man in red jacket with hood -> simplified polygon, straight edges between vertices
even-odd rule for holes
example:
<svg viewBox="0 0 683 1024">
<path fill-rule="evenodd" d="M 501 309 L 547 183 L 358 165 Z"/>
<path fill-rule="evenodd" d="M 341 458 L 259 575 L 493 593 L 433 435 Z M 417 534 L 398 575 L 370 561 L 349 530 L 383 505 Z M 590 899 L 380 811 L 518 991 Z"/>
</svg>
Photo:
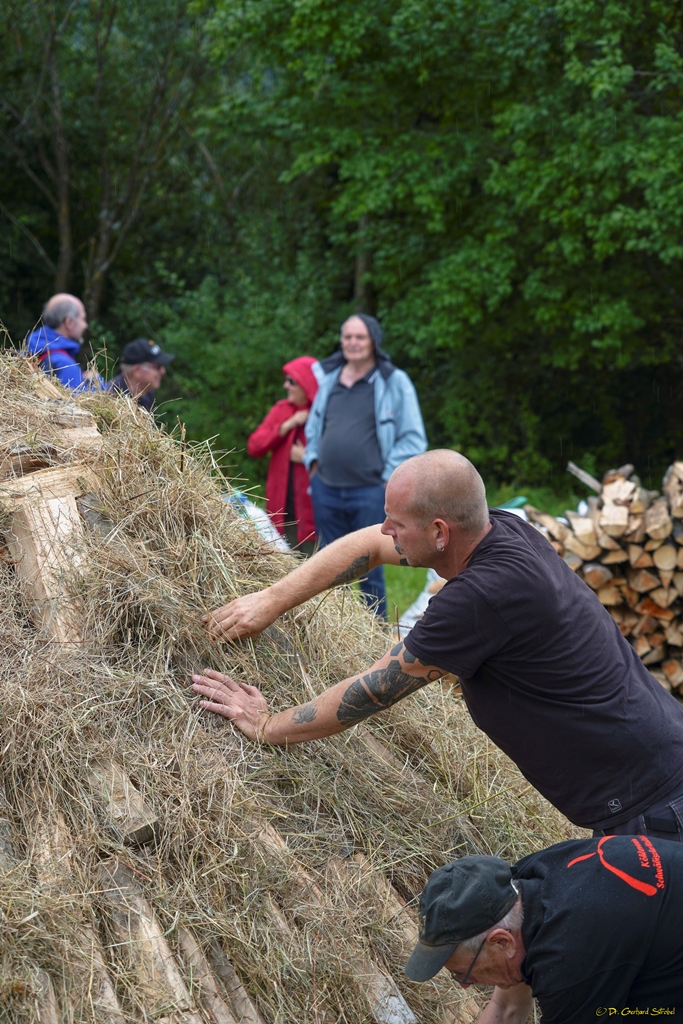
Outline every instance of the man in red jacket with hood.
<svg viewBox="0 0 683 1024">
<path fill-rule="evenodd" d="M 316 537 L 312 506 L 309 491 L 309 477 L 303 462 L 303 455 L 306 442 L 304 428 L 312 402 L 317 392 L 318 384 L 312 368 L 316 362 L 312 357 L 301 356 L 283 365 L 284 382 L 287 398 L 279 401 L 273 406 L 261 424 L 250 436 L 247 443 L 248 454 L 253 457 L 261 457 L 272 452 L 266 483 L 267 511 L 274 524 L 290 545 L 308 554 L 312 554 Z"/>
</svg>

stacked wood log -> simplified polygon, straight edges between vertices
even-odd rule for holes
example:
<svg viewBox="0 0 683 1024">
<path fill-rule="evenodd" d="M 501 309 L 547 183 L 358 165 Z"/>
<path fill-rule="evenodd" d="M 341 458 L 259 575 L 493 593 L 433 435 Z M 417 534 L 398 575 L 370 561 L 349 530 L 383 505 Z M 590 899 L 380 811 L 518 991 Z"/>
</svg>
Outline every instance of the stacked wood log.
<svg viewBox="0 0 683 1024">
<path fill-rule="evenodd" d="M 565 518 L 557 518 L 528 505 L 524 508 L 530 521 L 545 534 L 554 548 L 594 591 L 654 677 L 667 689 L 683 697 L 683 462 L 676 462 L 668 468 L 663 480 L 662 493 L 643 487 L 631 464 L 607 472 L 601 482 L 570 463 L 568 468 L 597 493 L 587 498 L 585 514 L 567 510 Z"/>
</svg>

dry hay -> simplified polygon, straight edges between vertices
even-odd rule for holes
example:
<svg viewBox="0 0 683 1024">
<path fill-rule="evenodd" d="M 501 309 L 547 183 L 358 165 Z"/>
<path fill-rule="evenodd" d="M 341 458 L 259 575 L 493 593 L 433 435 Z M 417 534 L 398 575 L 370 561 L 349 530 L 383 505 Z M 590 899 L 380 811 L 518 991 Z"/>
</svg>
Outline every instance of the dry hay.
<svg viewBox="0 0 683 1024">
<path fill-rule="evenodd" d="M 446 980 L 415 986 L 401 972 L 415 927 L 414 901 L 432 868 L 461 853 L 488 852 L 512 858 L 577 833 L 473 726 L 460 699 L 440 683 L 426 688 L 388 713 L 334 738 L 284 750 L 252 745 L 222 720 L 200 710 L 187 684 L 190 671 L 208 665 L 262 687 L 274 710 L 309 699 L 329 684 L 358 670 L 387 648 L 388 636 L 347 587 L 284 616 L 260 638 L 225 647 L 211 644 L 198 619 L 205 610 L 273 581 L 291 568 L 294 558 L 271 551 L 237 511 L 220 497 L 225 484 L 206 445 L 190 446 L 154 427 L 149 417 L 127 399 L 98 393 L 80 398 L 55 390 L 21 358 L 0 359 L 0 457 L 10 478 L 0 485 L 7 495 L 15 473 L 48 465 L 88 464 L 98 483 L 71 568 L 63 572 L 64 609 L 82 622 L 80 644 L 57 644 L 29 616 L 32 599 L 6 552 L 0 562 L 0 689 L 2 704 L 0 820 L 0 1019 L 11 1021 L 219 1021 L 191 949 L 193 940 L 202 948 L 234 1021 L 259 1021 L 235 987 L 230 962 L 263 1021 L 289 1024 L 382 1020 L 368 995 L 378 968 L 390 975 L 421 1022 L 468 1019 L 474 1001 Z M 125 842 L 93 780 L 97 765 L 120 764 L 158 821 L 155 841 L 139 847 Z M 153 911 L 188 997 L 170 996 L 136 942 L 125 941 L 121 931 Z M 84 409 L 94 415 L 103 437 L 99 447 L 80 447 L 67 432 Z M 137 918 L 117 902 L 117 863 L 149 905 Z M 0 530 L 9 539 L 12 504 L 4 501 Z M 104 977 L 110 980 L 120 1010 L 107 1009 Z M 403 1021 L 399 1008 L 384 1020 Z"/>
</svg>

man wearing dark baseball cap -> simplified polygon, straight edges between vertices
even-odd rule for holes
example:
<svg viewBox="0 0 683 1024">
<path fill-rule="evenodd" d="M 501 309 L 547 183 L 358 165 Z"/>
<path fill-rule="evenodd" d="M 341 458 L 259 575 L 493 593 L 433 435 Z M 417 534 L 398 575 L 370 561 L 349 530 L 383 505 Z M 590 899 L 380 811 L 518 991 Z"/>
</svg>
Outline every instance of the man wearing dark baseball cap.
<svg viewBox="0 0 683 1024">
<path fill-rule="evenodd" d="M 525 1024 L 538 998 L 544 1024 L 581 1024 L 607 1013 L 665 1015 L 667 1020 L 683 1021 L 683 848 L 680 844 L 644 836 L 611 836 L 561 843 L 525 858 L 511 867 L 498 857 L 469 855 L 434 871 L 420 898 L 420 938 L 404 969 L 411 981 L 427 981 L 445 967 L 460 985 L 478 984 L 495 986 L 492 998 L 479 1017 L 480 1024 Z"/>
<path fill-rule="evenodd" d="M 137 399 L 138 404 L 150 412 L 154 403 L 156 393 L 166 372 L 166 366 L 174 359 L 175 355 L 164 352 L 157 343 L 150 339 L 138 338 L 125 346 L 121 355 L 120 372 L 111 382 L 110 388 L 124 394 L 129 394 Z"/>
</svg>

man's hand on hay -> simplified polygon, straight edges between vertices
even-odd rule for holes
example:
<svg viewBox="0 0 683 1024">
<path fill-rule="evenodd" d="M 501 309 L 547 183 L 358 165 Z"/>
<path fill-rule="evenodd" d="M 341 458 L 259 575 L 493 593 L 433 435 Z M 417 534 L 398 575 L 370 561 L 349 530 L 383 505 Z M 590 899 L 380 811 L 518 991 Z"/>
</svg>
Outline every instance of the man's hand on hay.
<svg viewBox="0 0 683 1024">
<path fill-rule="evenodd" d="M 246 684 L 239 684 L 227 676 L 213 670 L 206 670 L 203 675 L 193 675 L 193 690 L 208 699 L 200 701 L 201 707 L 227 718 L 252 740 L 278 745 L 303 742 L 335 735 L 382 711 L 444 675 L 443 669 L 421 663 L 400 641 L 369 668 L 330 687 L 310 702 L 270 715 L 264 698 L 257 688 Z"/>
<path fill-rule="evenodd" d="M 408 564 L 395 547 L 392 537 L 383 535 L 379 525 L 364 528 L 337 540 L 319 551 L 281 579 L 262 590 L 236 599 L 202 616 L 202 623 L 214 638 L 224 641 L 254 636 L 267 628 L 281 615 L 329 589 L 346 585 L 360 578 L 379 565 Z"/>
<path fill-rule="evenodd" d="M 280 613 L 279 609 L 273 613 L 267 591 L 260 591 L 239 598 L 217 609 L 202 617 L 202 621 L 211 635 L 220 640 L 230 640 L 257 635 L 273 623 Z"/>
<path fill-rule="evenodd" d="M 235 682 L 228 676 L 207 668 L 203 675 L 192 675 L 193 690 L 209 699 L 200 701 L 200 706 L 227 718 L 249 738 L 257 742 L 263 742 L 265 738 L 265 726 L 270 717 L 265 699 L 256 687 Z"/>
</svg>

